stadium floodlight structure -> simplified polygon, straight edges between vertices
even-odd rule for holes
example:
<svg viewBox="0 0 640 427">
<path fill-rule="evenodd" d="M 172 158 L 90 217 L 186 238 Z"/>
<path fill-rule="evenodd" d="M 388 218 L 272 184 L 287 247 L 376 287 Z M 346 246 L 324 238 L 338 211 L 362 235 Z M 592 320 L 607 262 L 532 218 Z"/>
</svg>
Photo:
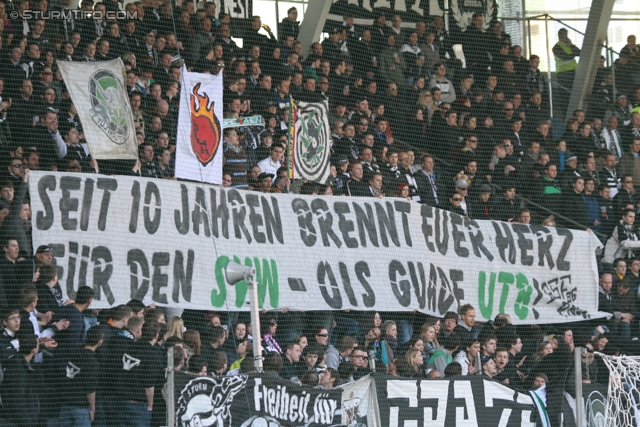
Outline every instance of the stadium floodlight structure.
<svg viewBox="0 0 640 427">
<path fill-rule="evenodd" d="M 253 331 L 253 341 L 254 369 L 258 372 L 262 372 L 263 368 L 261 340 L 261 328 L 259 316 L 258 295 L 257 290 L 258 282 L 255 281 L 256 272 L 256 268 L 241 265 L 233 261 L 229 261 L 225 269 L 225 277 L 229 285 L 234 286 L 239 282 L 243 280 L 247 283 L 248 287 L 252 329 Z"/>
</svg>

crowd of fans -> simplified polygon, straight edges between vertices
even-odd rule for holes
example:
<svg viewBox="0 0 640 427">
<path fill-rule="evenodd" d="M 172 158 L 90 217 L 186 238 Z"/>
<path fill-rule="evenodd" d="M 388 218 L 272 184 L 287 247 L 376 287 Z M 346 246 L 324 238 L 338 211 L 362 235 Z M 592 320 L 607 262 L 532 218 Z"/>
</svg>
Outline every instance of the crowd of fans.
<svg viewBox="0 0 640 427">
<path fill-rule="evenodd" d="M 320 42 L 303 51 L 295 7 L 278 26 L 278 37 L 255 15 L 247 28 L 235 28 L 230 16 L 219 14 L 214 3 L 146 1 L 129 3 L 124 7 L 138 18 L 124 21 L 104 19 L 104 12 L 122 9 L 120 2 L 83 0 L 81 9 L 94 12 L 94 18 L 46 20 L 25 11 L 68 11 L 69 0 L 51 6 L 47 0 L 0 2 L 0 160 L 6 169 L 0 180 L 0 232 L 4 253 L 0 260 L 0 304 L 4 329 L 0 338 L 1 397 L 0 425 L 147 426 L 164 424 L 166 349 L 175 347 L 175 367 L 200 375 L 232 375 L 253 370 L 252 335 L 260 332 L 265 370 L 308 386 L 331 388 L 375 371 L 413 378 L 437 378 L 460 375 L 486 375 L 518 389 L 546 386 L 551 394 L 571 387 L 573 346 L 583 346 L 583 381 L 607 384 L 608 370 L 593 353 L 640 352 L 632 338 L 638 335 L 637 310 L 640 264 L 633 251 L 640 247 L 640 234 L 634 222 L 640 203 L 635 193 L 640 184 L 640 49 L 632 35 L 611 70 L 601 60 L 587 110 L 575 110 L 564 131 L 554 129 L 549 108 L 549 87 L 535 54 L 526 59 L 497 20 L 484 32 L 482 15 L 477 14 L 461 37 L 450 36 L 440 16 L 405 29 L 400 16 L 379 14 L 370 27 L 356 27 L 349 15 Z M 257 133 L 250 127 L 224 128 L 224 186 L 267 192 L 404 198 L 469 217 L 593 230 L 606 246 L 601 264 L 600 309 L 611 314 L 611 319 L 560 325 L 512 326 L 507 315 L 478 326 L 474 308 L 467 305 L 438 319 L 417 313 L 307 312 L 264 313 L 261 331 L 253 331 L 244 315 L 186 312 L 165 322 L 165 312 L 135 300 L 108 310 L 91 310 L 93 289 L 81 286 L 70 300 L 64 300 L 50 246 L 32 250 L 28 182 L 30 170 L 57 170 L 72 173 L 103 173 L 174 179 L 181 65 L 193 71 L 224 75 L 224 118 L 262 115 L 265 129 Z M 60 61 L 102 61 L 122 57 L 126 68 L 126 85 L 135 121 L 140 158 L 136 162 L 92 160 L 78 114 L 56 64 Z M 310 102 L 329 101 L 331 128 L 331 179 L 325 184 L 289 180 L 285 164 L 290 99 Z M 580 52 L 562 29 L 553 50 L 560 85 L 570 88 Z M 566 94 L 560 91 L 553 108 L 566 107 Z M 453 44 L 461 44 L 465 62 L 454 54 Z M 556 417 L 558 399 L 549 399 L 550 413 Z M 243 38 L 241 49 L 232 38 L 232 32 Z"/>
</svg>

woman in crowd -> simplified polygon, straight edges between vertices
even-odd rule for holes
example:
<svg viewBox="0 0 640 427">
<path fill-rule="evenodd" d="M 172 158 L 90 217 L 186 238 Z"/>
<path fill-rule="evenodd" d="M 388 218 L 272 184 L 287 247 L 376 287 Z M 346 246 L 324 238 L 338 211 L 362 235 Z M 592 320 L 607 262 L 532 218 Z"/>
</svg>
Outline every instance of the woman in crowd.
<svg viewBox="0 0 640 427">
<path fill-rule="evenodd" d="M 428 322 L 424 324 L 421 328 L 420 333 L 420 338 L 422 339 L 423 343 L 424 350 L 423 351 L 424 361 L 425 365 L 439 346 L 437 339 L 437 328 L 439 331 L 439 326 L 440 320 L 435 318 L 431 318 L 432 322 Z"/>
<path fill-rule="evenodd" d="M 192 329 L 188 329 L 188 330 L 184 332 L 182 337 L 185 345 L 191 350 L 192 354 L 200 354 L 201 350 L 201 342 L 200 333 L 196 330 Z"/>
<path fill-rule="evenodd" d="M 296 335 L 298 336 L 294 337 L 293 342 L 299 345 L 301 353 L 302 352 L 304 351 L 304 348 L 306 348 L 308 344 L 308 340 L 306 336 L 302 335 Z"/>
<path fill-rule="evenodd" d="M 274 317 L 267 317 L 264 322 L 261 322 L 262 342 L 263 348 L 268 352 L 272 352 L 282 354 L 282 350 L 280 345 L 276 342 L 275 336 L 277 329 L 277 323 Z"/>
<path fill-rule="evenodd" d="M 415 349 L 409 349 L 403 357 L 398 358 L 396 365 L 399 375 L 412 378 L 425 378 L 425 372 L 424 361 L 422 353 Z"/>
<path fill-rule="evenodd" d="M 243 322 L 237 322 L 233 327 L 233 332 L 235 340 L 239 341 L 240 340 L 247 338 L 247 327 L 245 323 Z"/>
<path fill-rule="evenodd" d="M 182 319 L 176 316 L 172 316 L 167 323 L 167 337 L 175 336 L 179 338 L 183 339 L 184 323 Z"/>
<path fill-rule="evenodd" d="M 230 367 L 229 370 L 236 369 L 233 367 L 236 362 L 239 368 L 239 365 L 246 356 L 251 349 L 251 347 L 246 337 L 234 340 L 234 349 L 231 351 L 227 351 L 228 363 Z"/>
<path fill-rule="evenodd" d="M 396 188 L 396 192 L 395 193 L 396 197 L 402 198 L 408 200 L 408 201 L 412 201 L 409 185 L 406 183 L 399 183 Z"/>
<path fill-rule="evenodd" d="M 553 353 L 553 348 L 551 343 L 547 341 L 543 341 L 539 344 L 537 353 L 532 356 L 525 361 L 525 367 L 527 371 L 533 374 L 537 373 L 546 356 Z"/>
<path fill-rule="evenodd" d="M 388 366 L 389 361 L 397 358 L 398 336 L 398 330 L 396 322 L 392 320 L 388 320 L 383 322 L 381 330 L 382 331 L 383 341 L 381 342 L 382 350 L 382 360 L 384 364 Z"/>
</svg>

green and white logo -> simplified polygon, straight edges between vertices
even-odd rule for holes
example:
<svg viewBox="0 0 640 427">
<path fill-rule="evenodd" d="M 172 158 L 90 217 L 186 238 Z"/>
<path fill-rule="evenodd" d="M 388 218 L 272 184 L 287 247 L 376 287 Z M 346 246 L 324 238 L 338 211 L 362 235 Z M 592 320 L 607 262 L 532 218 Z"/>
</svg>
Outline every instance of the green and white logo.
<svg viewBox="0 0 640 427">
<path fill-rule="evenodd" d="M 118 145 L 124 144 L 128 139 L 130 135 L 131 124 L 131 114 L 124 87 L 120 79 L 112 72 L 108 70 L 100 70 L 93 74 L 89 80 L 89 91 L 92 106 L 90 112 L 92 119 L 109 138 L 113 142 Z"/>
<path fill-rule="evenodd" d="M 295 124 L 296 130 L 297 140 L 294 146 L 294 165 L 297 177 L 321 183 L 325 183 L 329 176 L 329 164 L 330 150 L 328 116 L 328 107 L 326 102 L 322 103 L 298 103 L 298 119 Z"/>
<path fill-rule="evenodd" d="M 326 147 L 326 141 L 322 140 L 324 123 L 316 120 L 316 111 L 311 111 L 308 116 L 302 116 L 300 120 L 301 128 L 302 132 L 300 133 L 301 151 L 306 154 L 302 156 L 298 159 L 303 161 L 309 169 L 315 169 L 321 162 L 321 157 Z"/>
</svg>

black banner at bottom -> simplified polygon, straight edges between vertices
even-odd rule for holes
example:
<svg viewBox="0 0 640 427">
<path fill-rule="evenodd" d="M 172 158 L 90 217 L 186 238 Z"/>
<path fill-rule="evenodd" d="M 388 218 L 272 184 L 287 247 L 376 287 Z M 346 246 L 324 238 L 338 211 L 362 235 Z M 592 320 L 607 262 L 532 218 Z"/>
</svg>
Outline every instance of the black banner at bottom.
<svg viewBox="0 0 640 427">
<path fill-rule="evenodd" d="M 245 427 L 266 426 L 270 427 L 289 426 L 302 426 L 315 427 L 340 425 L 341 389 L 325 390 L 298 386 L 291 382 L 269 374 L 250 374 L 216 378 L 193 375 L 176 371 L 174 379 L 175 383 L 174 394 L 176 402 L 176 425 L 183 427 L 207 426 L 226 427 L 234 426 Z"/>
<path fill-rule="evenodd" d="M 527 394 L 521 393 L 487 377 L 477 376 L 459 377 L 443 380 L 427 380 L 391 379 L 387 376 L 375 376 L 381 426 L 400 427 L 410 425 L 449 426 L 474 425 L 513 427 L 535 427 L 537 417 L 532 398 Z"/>
</svg>

